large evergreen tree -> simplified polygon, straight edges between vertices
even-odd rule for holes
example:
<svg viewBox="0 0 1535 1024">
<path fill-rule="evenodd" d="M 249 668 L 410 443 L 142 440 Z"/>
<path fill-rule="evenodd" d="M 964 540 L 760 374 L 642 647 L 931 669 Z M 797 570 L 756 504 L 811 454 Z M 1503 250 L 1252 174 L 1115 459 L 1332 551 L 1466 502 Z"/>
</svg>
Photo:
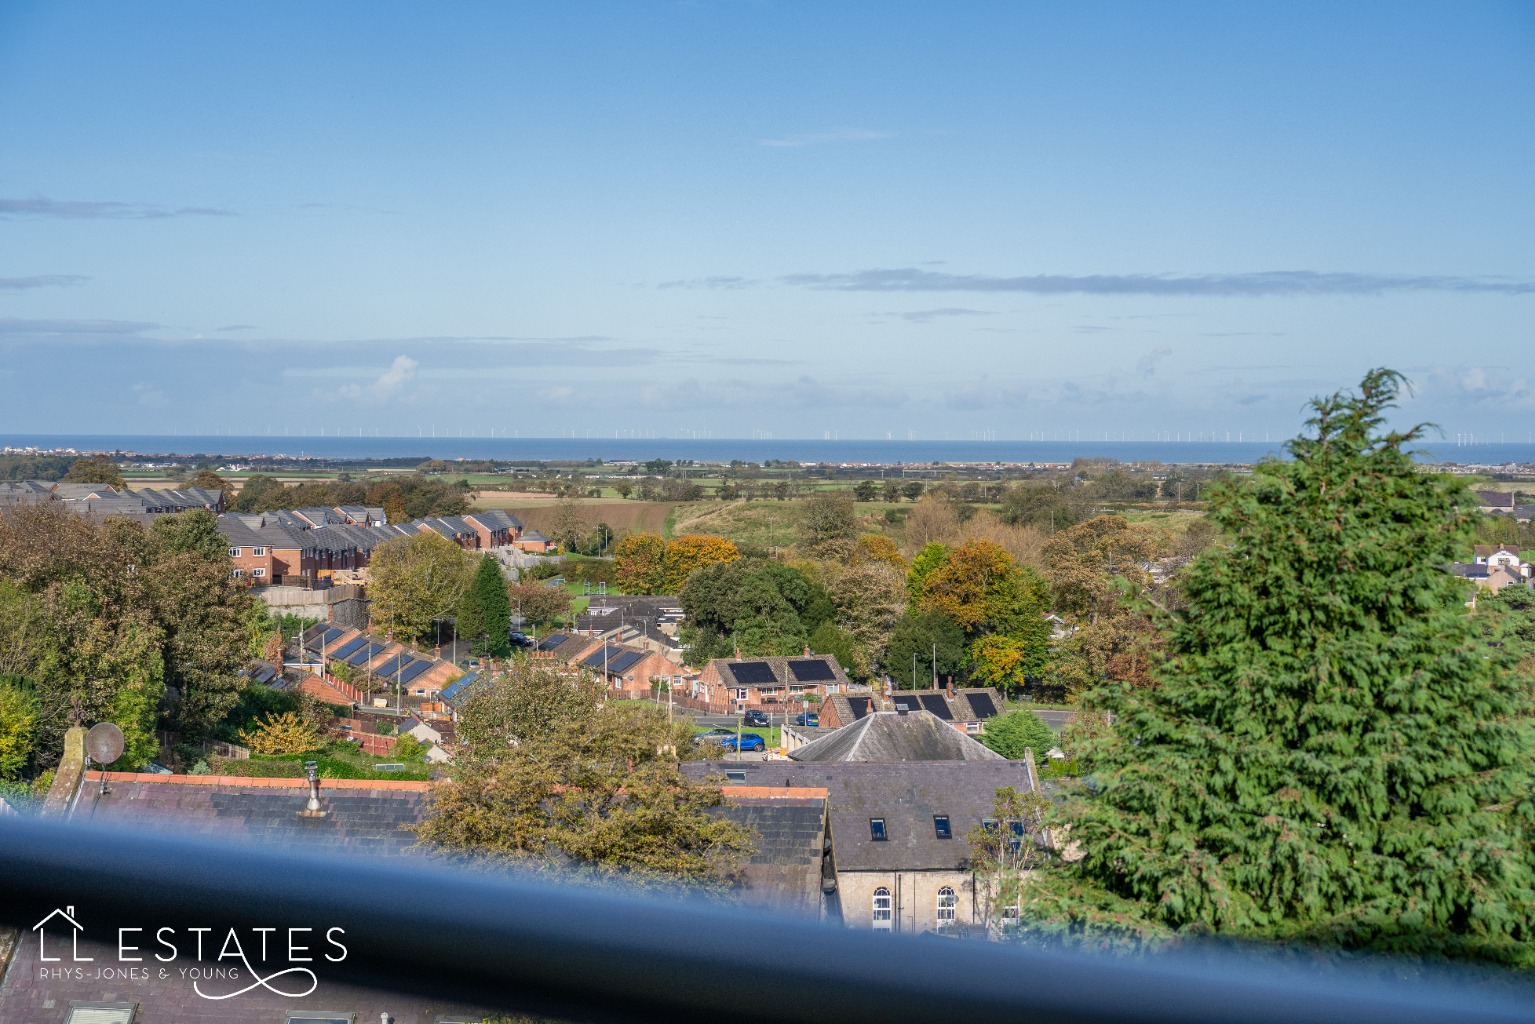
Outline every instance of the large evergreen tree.
<svg viewBox="0 0 1535 1024">
<path fill-rule="evenodd" d="M 505 579 L 496 559 L 487 554 L 480 558 L 474 574 L 460 602 L 457 618 L 456 631 L 461 638 L 470 640 L 475 654 L 484 656 L 503 657 L 510 653 L 510 606 Z"/>
<path fill-rule="evenodd" d="M 1211 513 L 1233 543 L 1204 555 L 1185 575 L 1187 606 L 1172 622 L 1159 687 L 1101 689 L 1096 698 L 1119 716 L 1105 736 L 1087 746 L 1094 778 L 1061 808 L 1073 852 L 1029 885 L 1024 915 L 1036 929 L 1099 944 L 1197 933 L 1535 964 L 1534 743 L 1529 695 L 1505 653 L 1480 645 L 1462 584 L 1444 570 L 1467 535 L 1472 501 L 1455 478 L 1417 470 L 1407 450 L 1420 431 L 1387 432 L 1382 419 L 1398 393 L 1399 375 L 1379 369 L 1366 376 L 1359 391 L 1316 400 L 1309 434 L 1288 444 L 1290 459 L 1263 462 L 1249 481 L 1222 485 Z"/>
</svg>

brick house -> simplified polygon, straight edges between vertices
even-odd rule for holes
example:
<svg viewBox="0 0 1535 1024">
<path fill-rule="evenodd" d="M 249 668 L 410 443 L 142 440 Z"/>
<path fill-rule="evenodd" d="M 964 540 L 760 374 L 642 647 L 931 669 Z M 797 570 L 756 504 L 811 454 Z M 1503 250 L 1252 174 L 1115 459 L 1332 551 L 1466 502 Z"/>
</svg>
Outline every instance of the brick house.
<svg viewBox="0 0 1535 1024">
<path fill-rule="evenodd" d="M 999 713 L 1004 704 L 1000 692 L 991 687 L 953 687 L 936 690 L 895 691 L 889 701 L 883 701 L 871 694 L 832 695 L 820 707 L 819 718 L 821 728 L 839 728 L 851 725 L 874 713 L 886 710 L 926 711 L 962 732 L 973 735 L 984 731 L 985 722 Z"/>
<path fill-rule="evenodd" d="M 801 698 L 809 694 L 822 704 L 830 694 L 846 693 L 852 685 L 835 656 L 806 653 L 802 656 L 784 657 L 712 659 L 695 679 L 688 680 L 686 692 L 674 695 L 674 699 L 685 697 L 687 705 L 701 710 L 727 714 L 752 709 L 781 713 L 799 706 Z"/>
</svg>

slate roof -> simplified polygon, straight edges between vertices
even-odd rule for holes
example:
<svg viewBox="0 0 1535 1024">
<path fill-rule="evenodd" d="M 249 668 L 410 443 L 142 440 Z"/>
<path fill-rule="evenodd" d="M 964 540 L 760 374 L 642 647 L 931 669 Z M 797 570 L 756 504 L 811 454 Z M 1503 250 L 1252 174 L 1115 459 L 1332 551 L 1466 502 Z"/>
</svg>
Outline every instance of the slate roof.
<svg viewBox="0 0 1535 1024">
<path fill-rule="evenodd" d="M 321 802 L 328 815 L 324 818 L 301 817 L 309 791 L 303 779 L 249 779 L 220 776 L 147 776 L 128 773 L 107 773 L 111 792 L 103 798 L 97 786 L 85 785 L 70 818 L 94 825 L 130 825 L 135 829 L 242 842 L 262 842 L 353 850 L 371 855 L 400 855 L 417 842 L 408 827 L 424 819 L 428 783 L 399 781 L 361 783 L 349 780 L 321 780 Z"/>
<path fill-rule="evenodd" d="M 404 826 L 423 819 L 426 783 L 325 780 L 320 799 L 331 813 L 327 819 L 299 818 L 308 795 L 307 783 L 297 779 L 233 779 L 224 777 L 158 776 L 110 773 L 111 794 L 99 797 L 94 774 L 83 788 L 71 818 L 97 826 L 119 826 L 217 840 L 305 846 L 339 854 L 420 855 L 410 849 L 416 839 Z M 319 983 L 313 994 L 289 999 L 261 989 L 215 1002 L 201 997 L 177 974 L 116 983 L 40 970 L 38 942 L 20 943 L 0 990 L 0 1019 L 9 1024 L 60 1024 L 73 1000 L 125 1001 L 138 1004 L 136 1020 L 148 1024 L 264 1024 L 286 1020 L 289 1012 L 341 1012 L 360 1021 L 389 1019 L 396 1024 L 436 1024 L 444 1018 L 479 1020 L 481 1015 L 463 1004 L 339 984 L 317 971 Z M 117 963 L 116 943 L 94 943 L 88 937 L 90 921 L 81 916 L 88 934 L 80 940 L 80 951 L 100 963 Z M 276 922 L 276 926 L 306 925 L 310 922 Z"/>
<path fill-rule="evenodd" d="M 791 789 L 780 793 L 733 794 L 731 804 L 714 811 L 751 831 L 754 850 L 744 868 L 745 898 L 756 904 L 765 904 L 777 910 L 807 915 L 817 915 L 821 904 L 823 862 L 826 843 L 826 796 L 824 790 Z"/>
<path fill-rule="evenodd" d="M 465 518 L 471 519 L 487 529 L 492 530 L 509 530 L 513 532 L 520 532 L 523 526 L 522 521 L 515 516 L 503 510 L 478 510 L 467 514 Z"/>
<path fill-rule="evenodd" d="M 1513 510 L 1515 503 L 1515 495 L 1513 491 L 1507 492 L 1484 490 L 1477 490 L 1476 495 L 1480 507 Z"/>
<path fill-rule="evenodd" d="M 803 762 L 831 761 L 892 763 L 907 762 L 999 761 L 1006 759 L 929 712 L 919 711 L 906 714 L 895 712 L 876 712 L 792 751 L 789 755 L 792 760 Z"/>
<path fill-rule="evenodd" d="M 729 782 L 723 791 L 729 796 L 731 785 L 813 787 L 827 788 L 833 854 L 838 871 L 964 870 L 970 850 L 964 837 L 984 819 L 992 817 L 996 790 L 1010 786 L 1023 793 L 1033 788 L 1025 762 L 1005 761 L 882 764 L 837 762 L 685 762 L 681 770 L 695 780 L 730 771 L 745 775 L 745 783 Z M 952 839 L 938 839 L 932 818 L 936 815 L 948 815 Z M 884 818 L 887 841 L 873 841 L 870 832 L 870 818 Z"/>
</svg>

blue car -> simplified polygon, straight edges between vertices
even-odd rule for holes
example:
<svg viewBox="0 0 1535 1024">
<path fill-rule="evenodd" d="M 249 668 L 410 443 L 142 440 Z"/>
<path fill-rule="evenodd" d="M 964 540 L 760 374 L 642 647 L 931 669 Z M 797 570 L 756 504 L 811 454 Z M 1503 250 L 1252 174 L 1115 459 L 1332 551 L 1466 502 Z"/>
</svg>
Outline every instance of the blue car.
<svg viewBox="0 0 1535 1024">
<path fill-rule="evenodd" d="M 740 751 L 762 751 L 766 750 L 766 744 L 762 736 L 754 733 L 744 733 L 739 737 Z M 727 751 L 736 750 L 738 741 L 735 735 L 723 737 L 719 741 L 723 749 Z"/>
<path fill-rule="evenodd" d="M 808 712 L 796 715 L 795 724 L 804 727 L 819 727 L 819 722 L 818 713 Z"/>
</svg>

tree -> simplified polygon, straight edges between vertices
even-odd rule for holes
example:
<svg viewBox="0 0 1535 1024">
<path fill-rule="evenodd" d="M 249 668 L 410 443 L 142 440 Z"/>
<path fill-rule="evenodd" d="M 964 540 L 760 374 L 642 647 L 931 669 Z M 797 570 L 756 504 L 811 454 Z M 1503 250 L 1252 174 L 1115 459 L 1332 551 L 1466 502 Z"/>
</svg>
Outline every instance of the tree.
<svg viewBox="0 0 1535 1024">
<path fill-rule="evenodd" d="M 919 480 L 910 480 L 901 485 L 901 494 L 909 501 L 915 502 L 923 495 L 926 488 L 924 483 Z"/>
<path fill-rule="evenodd" d="M 434 532 L 424 531 L 413 536 L 387 540 L 373 550 L 369 568 L 369 590 L 374 620 L 386 627 L 414 640 L 430 635 L 435 622 L 455 610 L 468 584 L 471 571 L 470 556 L 451 541 Z"/>
<path fill-rule="evenodd" d="M 434 792 L 428 819 L 417 829 L 424 841 L 479 859 L 511 862 L 526 869 L 569 872 L 588 877 L 719 892 L 733 882 L 751 845 L 746 830 L 716 812 L 726 801 L 718 786 L 691 783 L 677 771 L 677 758 L 694 754 L 690 726 L 670 723 L 661 709 L 602 700 L 602 684 L 587 677 L 571 682 L 553 667 L 518 659 L 509 672 L 476 688 L 461 708 L 458 736 L 464 747 L 456 760 L 454 777 Z"/>
<path fill-rule="evenodd" d="M 864 666 L 862 674 L 867 674 L 867 659 L 858 649 L 852 636 L 831 621 L 825 621 L 810 636 L 807 644 L 814 653 L 834 656 L 846 672 L 854 673 L 860 664 Z"/>
<path fill-rule="evenodd" d="M 919 549 L 933 543 L 947 543 L 954 539 L 959 530 L 959 519 L 951 501 L 945 496 L 938 494 L 928 494 L 917 501 L 906 521 L 906 542 L 908 550 Z"/>
<path fill-rule="evenodd" d="M 1148 528 L 1131 524 L 1121 516 L 1103 515 L 1056 533 L 1044 547 L 1045 574 L 1050 583 L 1056 609 L 1062 613 L 1095 620 L 1113 607 L 1120 590 L 1118 581 L 1123 580 L 1136 590 L 1144 589 L 1149 583 L 1149 562 L 1160 552 L 1156 538 Z"/>
<path fill-rule="evenodd" d="M 646 530 L 628 534 L 620 540 L 614 551 L 615 563 L 615 583 L 626 594 L 662 594 L 663 568 L 662 564 L 666 548 L 666 540 L 660 535 Z"/>
<path fill-rule="evenodd" d="M 929 542 L 913 558 L 907 577 L 909 599 L 914 603 L 920 599 L 927 575 L 948 559 L 948 548 L 939 542 Z"/>
<path fill-rule="evenodd" d="M 31 761 L 38 725 L 39 708 L 35 690 L 28 681 L 18 676 L 0 675 L 0 781 L 14 781 L 20 777 Z"/>
<path fill-rule="evenodd" d="M 218 521 L 214 513 L 204 509 L 197 509 L 175 514 L 155 517 L 150 532 L 167 553 L 193 552 L 208 561 L 225 566 L 229 565 L 228 543 L 218 529 Z"/>
<path fill-rule="evenodd" d="M 107 456 L 87 456 L 76 460 L 64 477 L 64 482 L 107 485 L 117 489 L 126 489 L 126 482 L 117 464 Z"/>
<path fill-rule="evenodd" d="M 212 491 L 221 491 L 226 492 L 232 496 L 234 489 L 230 483 L 211 470 L 202 470 L 183 483 L 183 488 L 197 488 Z"/>
<path fill-rule="evenodd" d="M 535 626 L 543 626 L 567 616 L 570 608 L 571 596 L 565 589 L 535 580 L 527 579 L 508 585 L 509 602 L 513 609 L 529 623 Z"/>
<path fill-rule="evenodd" d="M 1102 687 L 1092 699 L 1117 717 L 1102 738 L 1084 745 L 1096 784 L 1073 791 L 1059 813 L 1082 857 L 1043 872 L 1025 889 L 1024 914 L 1035 930 L 1069 935 L 1080 941 L 1150 943 L 1175 935 L 1200 933 L 1531 965 L 1535 960 L 1535 816 L 1528 799 L 1535 786 L 1535 723 L 1528 682 L 1510 669 L 1510 654 L 1481 644 L 1460 583 L 1443 571 L 1468 536 L 1471 499 L 1453 476 L 1419 472 L 1408 450 L 1422 428 L 1388 432 L 1382 425 L 1402 381 L 1393 371 L 1375 370 L 1358 389 L 1316 400 L 1306 434 L 1288 444 L 1289 461 L 1263 461 L 1249 479 L 1224 482 L 1212 491 L 1212 517 L 1232 543 L 1205 553 L 1184 575 L 1185 608 L 1170 621 L 1167 657 L 1156 688 Z"/>
<path fill-rule="evenodd" d="M 1010 636 L 996 635 L 983 635 L 970 644 L 971 674 L 975 681 L 1009 690 L 1022 688 L 1030 677 L 1039 677 L 1046 668 L 1049 651 L 1045 644 Z"/>
<path fill-rule="evenodd" d="M 894 679 L 899 687 L 923 689 L 931 685 L 936 650 L 936 674 L 940 680 L 964 673 L 967 657 L 964 631 L 949 618 L 939 613 L 909 611 L 895 623 L 883 660 L 885 671 Z"/>
<path fill-rule="evenodd" d="M 548 529 L 550 538 L 567 550 L 577 546 L 589 528 L 580 502 L 574 497 L 561 498 L 554 511 Z"/>
<path fill-rule="evenodd" d="M 852 492 L 857 502 L 871 502 L 877 499 L 881 492 L 881 486 L 874 480 L 865 480 L 855 485 Z"/>
<path fill-rule="evenodd" d="M 510 607 L 506 580 L 496 559 L 488 554 L 479 558 L 472 578 L 460 600 L 455 631 L 459 637 L 471 640 L 472 650 L 478 656 L 504 657 L 510 654 Z"/>
<path fill-rule="evenodd" d="M 782 564 L 755 559 L 740 559 L 706 566 L 693 573 L 679 595 L 686 617 L 681 631 L 693 664 L 729 655 L 736 649 L 753 656 L 790 655 L 800 651 L 813 631 L 837 613 L 825 588 L 807 578 L 801 571 Z"/>
<path fill-rule="evenodd" d="M 813 553 L 834 542 L 851 540 L 858 532 L 854 498 L 849 492 L 841 490 L 829 491 L 817 491 L 799 505 L 801 542 Z"/>
<path fill-rule="evenodd" d="M 301 753 L 317 750 L 324 745 L 324 738 L 297 712 L 284 712 L 266 717 L 256 728 L 239 733 L 241 741 L 255 753 L 267 755 L 277 755 Z"/>
<path fill-rule="evenodd" d="M 1055 735 L 1047 724 L 1032 710 L 1018 709 L 1005 712 L 990 719 L 980 737 L 981 742 L 990 749 L 1010 759 L 1023 760 L 1026 751 L 1031 751 L 1037 763 L 1044 764 L 1048 751 L 1056 745 Z"/>
<path fill-rule="evenodd" d="M 1049 797 L 1030 791 L 1020 793 L 1011 786 L 996 791 L 991 818 L 974 827 L 966 837 L 970 847 L 969 867 L 975 879 L 975 898 L 986 934 L 1002 936 L 1016 928 L 1019 922 L 1018 908 L 1030 874 L 1049 862 L 1052 856 L 1049 843 L 1037 841 L 1046 838 L 1044 824 L 1049 807 Z"/>
<path fill-rule="evenodd" d="M 1013 635 L 1036 644 L 1046 643 L 1048 631 L 1044 624 L 1044 613 L 1048 598 L 1048 588 L 1039 575 L 1029 568 L 1017 565 L 1004 549 L 991 541 L 974 541 L 948 551 L 943 562 L 925 575 L 917 602 L 919 609 L 944 613 L 973 636 L 996 633 Z"/>
<path fill-rule="evenodd" d="M 667 543 L 662 561 L 661 588 L 657 593 L 674 594 L 679 592 L 694 572 L 706 566 L 730 563 L 740 558 L 740 552 L 733 542 L 717 536 L 696 534 L 677 537 Z"/>
<path fill-rule="evenodd" d="M 882 534 L 861 534 L 855 542 L 851 555 L 851 561 L 855 564 L 871 562 L 882 562 L 903 573 L 907 571 L 907 565 L 894 541 Z"/>
<path fill-rule="evenodd" d="M 835 620 L 838 627 L 851 635 L 858 656 L 852 663 L 844 663 L 844 668 L 861 678 L 866 678 L 872 673 L 873 665 L 883 654 L 895 626 L 906 607 L 905 575 L 884 561 L 869 561 L 850 566 L 832 576 L 827 588 L 835 609 Z"/>
<path fill-rule="evenodd" d="M 1011 525 L 1031 525 L 1050 533 L 1072 526 L 1081 519 L 1085 503 L 1069 490 L 1050 483 L 1022 483 L 1007 490 L 1002 497 L 1000 515 L 1003 521 Z"/>
</svg>

